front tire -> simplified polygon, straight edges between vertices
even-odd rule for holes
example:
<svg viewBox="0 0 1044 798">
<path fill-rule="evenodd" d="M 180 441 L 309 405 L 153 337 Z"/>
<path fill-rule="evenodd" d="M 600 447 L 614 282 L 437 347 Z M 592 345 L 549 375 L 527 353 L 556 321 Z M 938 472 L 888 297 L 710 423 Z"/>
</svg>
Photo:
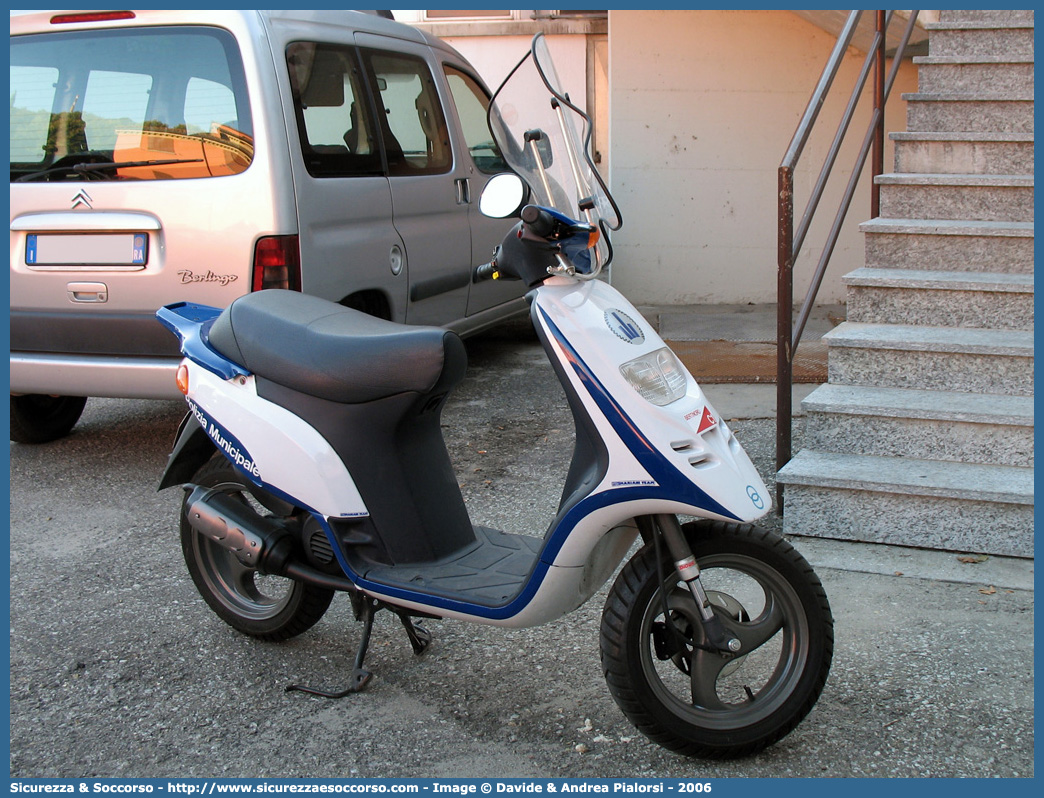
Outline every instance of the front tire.
<svg viewBox="0 0 1044 798">
<path fill-rule="evenodd" d="M 245 634 L 265 641 L 282 641 L 300 634 L 310 628 L 324 615 L 332 600 L 335 591 L 278 576 L 264 574 L 241 563 L 234 554 L 194 530 L 181 512 L 181 544 L 188 570 L 201 596 L 216 614 L 232 627 Z M 254 508 L 257 512 L 267 514 L 266 508 L 283 504 L 286 510 L 293 509 L 250 484 L 244 475 L 222 456 L 217 455 L 196 472 L 191 482 L 207 487 L 222 486 L 224 490 Z"/>
<path fill-rule="evenodd" d="M 10 396 L 10 440 L 18 443 L 29 444 L 38 444 L 52 441 L 67 435 L 79 419 L 87 401 L 86 397 L 74 397 L 26 394 Z"/>
<path fill-rule="evenodd" d="M 825 592 L 811 567 L 791 545 L 770 531 L 727 523 L 700 521 L 682 527 L 701 570 L 701 580 L 714 610 L 731 636 L 744 644 L 737 657 L 700 648 L 706 644 L 696 604 L 664 550 L 662 564 L 657 562 L 655 545 L 646 545 L 622 570 L 607 599 L 601 625 L 602 668 L 614 699 L 634 725 L 652 740 L 669 749 L 693 756 L 720 758 L 750 755 L 782 739 L 807 715 L 823 690 L 831 662 L 833 647 L 833 620 Z M 664 603 L 672 623 L 665 623 Z"/>
</svg>

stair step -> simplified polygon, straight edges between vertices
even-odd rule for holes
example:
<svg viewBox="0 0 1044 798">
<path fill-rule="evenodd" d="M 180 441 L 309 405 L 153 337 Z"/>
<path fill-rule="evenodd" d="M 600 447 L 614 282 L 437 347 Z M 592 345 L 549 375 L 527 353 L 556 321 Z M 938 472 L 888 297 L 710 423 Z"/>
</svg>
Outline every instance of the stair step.
<svg viewBox="0 0 1044 798">
<path fill-rule="evenodd" d="M 848 287 L 847 320 L 853 322 L 888 324 L 905 324 L 1032 331 L 1034 324 L 1034 275 L 995 273 L 957 272 L 904 269 L 877 269 L 864 267 L 845 275 L 842 279 Z"/>
<path fill-rule="evenodd" d="M 1034 221 L 1034 175 L 943 175 L 916 173 L 892 173 L 877 177 L 876 181 L 880 187 L 881 215 L 892 218 L 925 218 L 984 221 Z"/>
<path fill-rule="evenodd" d="M 801 403 L 806 415 L 805 447 L 814 451 L 898 457 L 1024 467 L 1034 467 L 1034 401 L 1032 397 L 992 396 L 985 398 L 978 394 L 825 384 L 819 387 Z"/>
<path fill-rule="evenodd" d="M 895 158 L 896 172 L 905 173 L 960 174 L 1034 174 L 1034 135 L 1021 133 L 1011 134 L 947 132 L 894 132 L 889 135 L 895 143 Z"/>
<path fill-rule="evenodd" d="M 860 230 L 865 234 L 866 266 L 880 268 L 911 268 L 917 270 L 965 271 L 979 272 L 994 271 L 1032 274 L 1034 269 L 1034 226 L 1032 222 L 976 222 L 945 220 L 877 218 L 860 224 Z"/>
<path fill-rule="evenodd" d="M 785 485 L 784 533 L 958 551 L 973 551 L 1032 558 L 1034 523 L 1033 469 L 1006 466 L 953 463 L 906 458 L 865 456 L 802 451 L 777 474 L 778 482 Z"/>
<path fill-rule="evenodd" d="M 1033 25 L 1034 21 L 1034 10 L 1013 10 L 989 9 L 987 10 L 941 10 L 939 21 L 944 24 L 963 23 L 979 23 L 983 22 L 1011 24 L 1016 23 Z"/>
<path fill-rule="evenodd" d="M 1017 59 L 1004 54 L 987 56 L 914 56 L 913 61 L 917 67 L 918 91 L 924 93 L 978 93 L 988 86 L 991 91 L 1000 91 L 1006 95 L 1034 88 L 1034 58 Z"/>
<path fill-rule="evenodd" d="M 1032 21 L 1006 20 L 976 20 L 961 22 L 942 22 L 925 24 L 925 28 L 929 33 L 929 56 L 936 56 L 985 54 L 992 55 L 1003 53 L 1019 58 L 1034 57 L 1034 25 Z"/>
<path fill-rule="evenodd" d="M 904 93 L 903 97 L 907 102 L 907 129 L 911 131 L 936 132 L 964 131 L 969 132 L 1034 133 L 1034 105 L 1032 92 L 1023 90 L 1012 96 L 1001 94 L 958 92 Z"/>
<path fill-rule="evenodd" d="M 845 322 L 822 337 L 828 345 L 828 382 L 839 384 L 1029 396 L 1033 396 L 1033 333 L 1029 331 L 1014 331 Z"/>
</svg>

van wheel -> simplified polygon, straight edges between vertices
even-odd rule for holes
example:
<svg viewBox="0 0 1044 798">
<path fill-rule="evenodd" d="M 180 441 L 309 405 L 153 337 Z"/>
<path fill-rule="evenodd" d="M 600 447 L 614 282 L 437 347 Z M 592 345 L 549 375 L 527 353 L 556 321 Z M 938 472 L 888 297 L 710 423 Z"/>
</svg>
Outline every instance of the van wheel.
<svg viewBox="0 0 1044 798">
<path fill-rule="evenodd" d="M 386 320 L 391 320 L 391 310 L 387 298 L 381 293 L 377 291 L 363 291 L 350 295 L 341 300 L 340 304 L 351 309 L 358 310 L 369 315 Z"/>
<path fill-rule="evenodd" d="M 31 395 L 11 395 L 10 400 L 10 440 L 18 443 L 29 444 L 43 443 L 63 437 L 68 434 L 80 417 L 87 401 L 86 397 Z"/>
</svg>

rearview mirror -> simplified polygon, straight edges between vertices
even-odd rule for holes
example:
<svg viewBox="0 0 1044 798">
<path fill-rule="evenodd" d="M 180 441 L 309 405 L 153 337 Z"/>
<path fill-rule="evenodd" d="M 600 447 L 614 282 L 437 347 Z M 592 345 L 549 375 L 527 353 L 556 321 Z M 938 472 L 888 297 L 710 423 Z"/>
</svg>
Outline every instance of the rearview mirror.
<svg viewBox="0 0 1044 798">
<path fill-rule="evenodd" d="M 479 201 L 479 209 L 482 214 L 491 218 L 509 218 L 517 215 L 526 202 L 529 189 L 523 180 L 513 173 L 502 173 L 494 176 L 488 181 L 481 194 Z"/>
</svg>

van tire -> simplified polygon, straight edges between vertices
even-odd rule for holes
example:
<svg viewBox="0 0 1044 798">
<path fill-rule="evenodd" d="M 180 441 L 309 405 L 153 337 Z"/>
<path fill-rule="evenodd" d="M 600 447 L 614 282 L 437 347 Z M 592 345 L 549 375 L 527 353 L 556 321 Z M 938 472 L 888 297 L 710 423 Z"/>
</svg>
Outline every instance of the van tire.
<svg viewBox="0 0 1044 798">
<path fill-rule="evenodd" d="M 358 310 L 368 315 L 391 321 L 391 310 L 387 297 L 379 291 L 373 290 L 359 292 L 348 296 L 341 300 L 340 304 L 351 309 Z"/>
<path fill-rule="evenodd" d="M 79 419 L 87 401 L 86 397 L 77 397 L 28 394 L 10 396 L 10 440 L 21 444 L 37 444 L 52 441 L 67 435 Z"/>
</svg>

